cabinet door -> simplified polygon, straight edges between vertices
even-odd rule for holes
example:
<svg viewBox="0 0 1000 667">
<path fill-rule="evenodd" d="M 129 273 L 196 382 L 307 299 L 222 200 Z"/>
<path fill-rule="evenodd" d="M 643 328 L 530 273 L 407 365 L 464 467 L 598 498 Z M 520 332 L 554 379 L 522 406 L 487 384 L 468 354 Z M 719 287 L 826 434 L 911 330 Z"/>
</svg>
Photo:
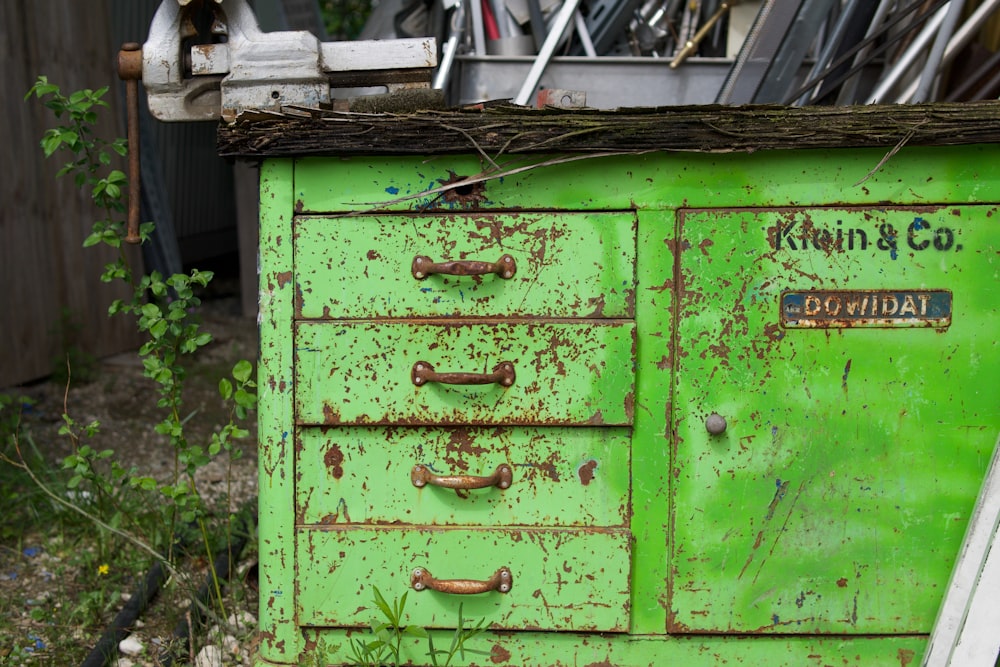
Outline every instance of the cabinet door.
<svg viewBox="0 0 1000 667">
<path fill-rule="evenodd" d="M 991 206 L 942 208 L 686 211 L 680 215 L 679 303 L 675 350 L 673 537 L 671 548 L 671 629 L 675 632 L 819 633 L 929 633 L 1000 427 L 1000 399 L 995 385 L 1000 374 L 997 210 Z"/>
</svg>

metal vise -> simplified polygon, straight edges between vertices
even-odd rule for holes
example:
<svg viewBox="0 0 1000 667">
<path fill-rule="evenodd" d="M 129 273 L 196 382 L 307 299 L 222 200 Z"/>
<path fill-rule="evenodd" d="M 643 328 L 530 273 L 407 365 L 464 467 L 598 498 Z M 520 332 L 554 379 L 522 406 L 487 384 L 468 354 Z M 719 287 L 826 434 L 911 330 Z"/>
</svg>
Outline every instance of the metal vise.
<svg viewBox="0 0 1000 667">
<path fill-rule="evenodd" d="M 151 23 L 148 38 L 140 51 L 123 49 L 119 67 L 122 78 L 141 78 L 146 89 L 149 109 L 155 118 L 165 121 L 231 120 L 245 109 L 277 110 L 288 105 L 319 107 L 331 104 L 331 88 L 385 86 L 392 92 L 401 87 L 429 87 L 438 54 L 434 38 L 337 42 L 323 42 L 307 31 L 262 32 L 246 0 L 163 0 Z M 141 74 L 136 70 L 141 56 Z"/>
</svg>

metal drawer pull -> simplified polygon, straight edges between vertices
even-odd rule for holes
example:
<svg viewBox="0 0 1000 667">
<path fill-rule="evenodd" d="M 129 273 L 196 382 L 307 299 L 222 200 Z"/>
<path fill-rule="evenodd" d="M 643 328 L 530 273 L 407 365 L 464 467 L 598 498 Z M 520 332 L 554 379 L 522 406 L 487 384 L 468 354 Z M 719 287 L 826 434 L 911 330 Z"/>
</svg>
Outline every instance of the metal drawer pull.
<svg viewBox="0 0 1000 667">
<path fill-rule="evenodd" d="M 411 585 L 414 590 L 419 591 L 428 589 L 443 593 L 465 595 L 484 593 L 494 591 L 501 593 L 508 593 L 512 587 L 512 575 L 510 570 L 507 566 L 500 568 L 488 579 L 484 581 L 468 580 L 437 580 L 424 568 L 415 568 L 411 575 Z"/>
<path fill-rule="evenodd" d="M 436 373 L 432 365 L 424 361 L 419 361 L 414 364 L 411 373 L 411 378 L 414 385 L 421 386 L 427 383 L 435 383 L 459 385 L 473 385 L 496 384 L 506 387 L 511 386 L 515 380 L 515 372 L 513 364 L 509 362 L 502 362 L 495 367 L 492 373 Z"/>
<path fill-rule="evenodd" d="M 503 254 L 496 263 L 468 260 L 464 260 L 434 263 L 430 257 L 424 256 L 417 256 L 413 259 L 411 270 L 415 279 L 422 280 L 433 274 L 442 274 L 462 276 L 496 274 L 503 279 L 510 279 L 515 275 L 516 266 L 514 258 L 508 254 Z"/>
<path fill-rule="evenodd" d="M 490 476 L 457 475 L 449 476 L 435 475 L 426 465 L 416 464 L 411 471 L 411 480 L 414 486 L 421 488 L 428 485 L 451 489 L 463 490 L 496 487 L 500 489 L 508 489 L 512 483 L 512 468 L 506 464 L 500 464 Z"/>
</svg>

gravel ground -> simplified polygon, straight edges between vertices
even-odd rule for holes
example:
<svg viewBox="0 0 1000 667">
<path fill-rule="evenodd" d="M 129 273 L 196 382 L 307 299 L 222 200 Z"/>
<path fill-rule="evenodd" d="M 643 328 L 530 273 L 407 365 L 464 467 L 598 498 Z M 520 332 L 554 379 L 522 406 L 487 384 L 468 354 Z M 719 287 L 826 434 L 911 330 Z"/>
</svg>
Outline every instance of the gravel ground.
<svg viewBox="0 0 1000 667">
<path fill-rule="evenodd" d="M 141 473 L 168 481 L 173 473 L 173 457 L 165 437 L 155 433 L 153 427 L 163 416 L 157 405 L 158 386 L 143 376 L 139 355 L 130 352 L 95 362 L 89 383 L 72 383 L 69 389 L 47 380 L 17 390 L 35 401 L 23 419 L 38 450 L 56 467 L 72 447 L 67 438 L 58 434 L 65 406 L 79 425 L 98 420 L 101 429 L 91 445 L 97 449 L 112 448 L 123 465 L 137 465 Z M 243 358 L 255 362 L 257 351 L 256 323 L 241 316 L 238 297 L 230 295 L 206 299 L 200 309 L 203 330 L 211 333 L 215 340 L 196 354 L 187 379 L 184 409 L 191 415 L 185 429 L 190 441 L 207 442 L 212 432 L 228 421 L 228 414 L 217 390 L 220 377 L 229 377 L 234 364 Z M 231 615 L 221 630 L 216 628 L 212 639 L 201 639 L 198 648 L 202 657 L 193 663 L 202 667 L 249 664 L 256 610 L 254 553 L 248 553 L 239 566 L 237 581 L 240 596 L 230 604 Z M 24 594 L 23 587 L 30 587 L 33 600 L 50 601 L 62 594 L 53 574 L 66 559 L 53 544 L 22 549 L 20 554 L 6 547 L 2 567 L 9 573 L 8 580 L 0 576 L 0 595 Z M 234 463 L 230 476 L 226 457 L 220 457 L 199 471 L 197 481 L 203 496 L 211 505 L 231 494 L 233 508 L 254 501 L 257 491 L 256 422 L 251 414 L 250 437 L 240 442 L 245 455 Z M 160 664 L 152 656 L 157 645 L 169 641 L 179 617 L 183 618 L 190 593 L 178 590 L 172 594 L 166 591 L 143 613 L 132 637 L 144 647 L 137 656 L 121 655 L 119 667 Z M 98 637 L 79 636 L 80 644 L 92 646 Z M 25 527 L 25 546 L 32 540 L 32 527 Z M 130 593 L 126 590 L 114 593 L 122 598 L 121 607 Z M 0 645 L 0 666 L 7 664 Z M 204 568 L 205 559 L 189 567 Z M 202 580 L 201 572 L 194 572 L 196 582 Z"/>
</svg>

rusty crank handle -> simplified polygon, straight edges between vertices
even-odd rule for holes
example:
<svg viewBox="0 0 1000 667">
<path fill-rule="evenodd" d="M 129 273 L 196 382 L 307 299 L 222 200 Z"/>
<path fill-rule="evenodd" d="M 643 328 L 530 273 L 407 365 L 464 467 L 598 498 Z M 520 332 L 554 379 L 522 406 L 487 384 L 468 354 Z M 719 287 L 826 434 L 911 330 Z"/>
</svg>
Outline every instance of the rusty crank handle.
<svg viewBox="0 0 1000 667">
<path fill-rule="evenodd" d="M 434 474 L 426 465 L 416 464 L 411 471 L 411 481 L 414 486 L 421 488 L 427 485 L 459 490 L 479 489 L 491 487 L 496 487 L 500 489 L 508 489 L 512 483 L 512 468 L 506 464 L 499 464 L 492 475 L 484 476 L 462 475 L 443 476 Z"/>
<path fill-rule="evenodd" d="M 510 279 L 515 275 L 516 267 L 514 258 L 510 254 L 505 254 L 496 262 L 488 262 L 465 260 L 436 263 L 428 256 L 416 256 L 412 263 L 411 270 L 414 278 L 422 280 L 433 274 L 442 274 L 462 276 L 496 274 L 503 279 Z"/>
<path fill-rule="evenodd" d="M 437 373 L 432 365 L 424 361 L 419 361 L 414 364 L 411 373 L 412 384 L 419 387 L 429 383 L 435 383 L 459 385 L 475 385 L 498 384 L 504 387 L 510 387 L 515 381 L 515 370 L 513 364 L 509 362 L 502 362 L 495 367 L 492 373 Z"/>
<path fill-rule="evenodd" d="M 141 242 L 139 229 L 140 225 L 141 183 L 139 115 L 138 85 L 142 75 L 142 67 L 143 63 L 141 45 L 132 42 L 123 44 L 118 56 L 118 69 L 119 77 L 126 82 L 127 138 L 128 144 L 128 177 L 129 191 L 126 236 L 125 241 L 131 244 L 137 244 Z"/>
<path fill-rule="evenodd" d="M 499 568 L 489 579 L 483 581 L 471 580 L 439 580 L 434 578 L 427 569 L 419 567 L 414 569 L 411 574 L 411 587 L 418 592 L 428 589 L 447 594 L 468 595 L 496 591 L 500 593 L 508 593 L 512 588 L 512 575 L 510 570 L 507 566 Z"/>
</svg>

